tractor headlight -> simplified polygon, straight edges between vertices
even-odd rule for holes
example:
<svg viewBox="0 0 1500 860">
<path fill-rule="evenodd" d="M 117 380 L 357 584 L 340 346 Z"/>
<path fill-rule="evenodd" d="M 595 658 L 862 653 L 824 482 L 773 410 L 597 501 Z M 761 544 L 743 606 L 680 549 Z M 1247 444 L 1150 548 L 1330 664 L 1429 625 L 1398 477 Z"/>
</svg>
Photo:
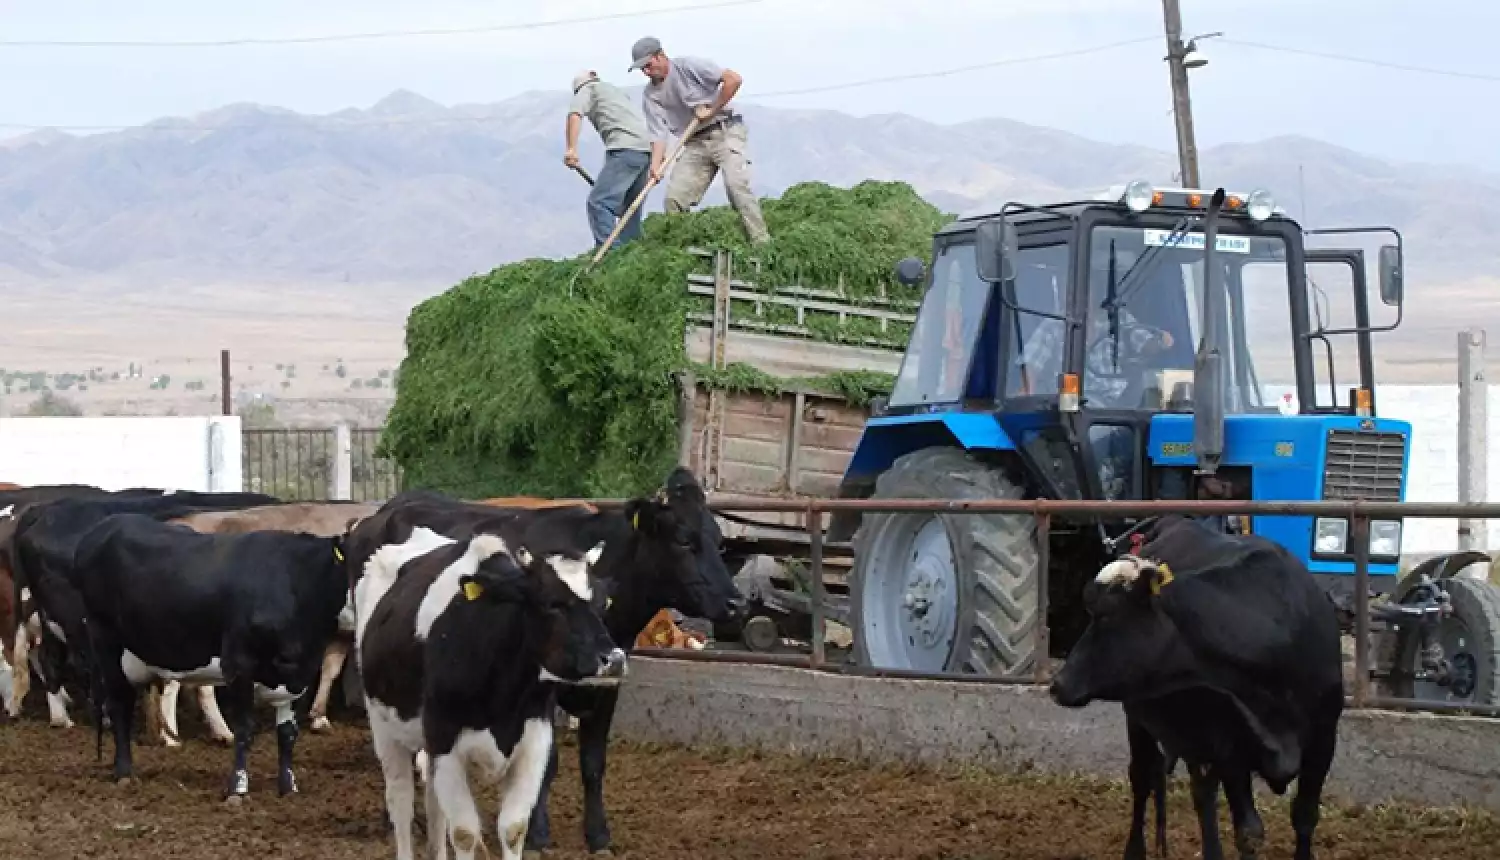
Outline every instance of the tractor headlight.
<svg viewBox="0 0 1500 860">
<path fill-rule="evenodd" d="M 1273 199 L 1269 192 L 1262 189 L 1253 191 L 1248 197 L 1246 204 L 1247 212 L 1250 218 L 1256 221 L 1265 221 L 1273 213 L 1275 204 Z"/>
<path fill-rule="evenodd" d="M 1345 553 L 1347 549 L 1348 527 L 1348 522 L 1343 519 L 1318 518 L 1315 522 L 1314 549 L 1316 553 L 1324 555 L 1337 555 Z"/>
<path fill-rule="evenodd" d="M 1137 180 L 1127 184 L 1123 197 L 1124 204 L 1132 211 L 1137 213 L 1145 211 L 1152 204 L 1154 197 L 1154 190 L 1150 184 L 1144 180 Z"/>
<path fill-rule="evenodd" d="M 1396 557 L 1400 555 L 1402 531 L 1402 521 L 1371 521 L 1370 526 L 1369 554 L 1373 557 Z"/>
</svg>

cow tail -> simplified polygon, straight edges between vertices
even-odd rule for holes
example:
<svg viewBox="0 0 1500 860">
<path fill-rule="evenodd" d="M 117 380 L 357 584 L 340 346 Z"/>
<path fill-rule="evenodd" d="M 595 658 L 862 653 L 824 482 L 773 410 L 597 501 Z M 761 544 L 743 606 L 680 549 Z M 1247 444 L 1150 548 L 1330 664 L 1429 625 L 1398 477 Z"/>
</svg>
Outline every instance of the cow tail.
<svg viewBox="0 0 1500 860">
<path fill-rule="evenodd" d="M 103 687 L 102 673 L 96 671 L 95 661 L 92 657 L 92 635 L 88 630 L 88 619 L 85 615 L 83 623 L 90 649 L 90 658 L 85 663 L 86 684 L 91 701 L 91 709 L 96 731 L 96 763 L 102 761 L 104 738 L 105 694 Z"/>
</svg>

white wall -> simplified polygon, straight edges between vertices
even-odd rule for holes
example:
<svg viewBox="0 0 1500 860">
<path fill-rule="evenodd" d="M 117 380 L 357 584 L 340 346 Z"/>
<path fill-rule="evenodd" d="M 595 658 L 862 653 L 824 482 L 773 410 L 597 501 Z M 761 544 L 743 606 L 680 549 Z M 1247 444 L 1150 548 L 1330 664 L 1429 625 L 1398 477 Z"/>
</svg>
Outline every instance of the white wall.
<svg viewBox="0 0 1500 860">
<path fill-rule="evenodd" d="M 243 489 L 241 424 L 239 416 L 194 416 L 186 417 L 0 417 L 0 481 L 24 485 L 80 483 L 111 490 L 139 487 L 215 492 L 237 492 Z"/>
<path fill-rule="evenodd" d="M 1415 502 L 1458 502 L 1457 434 L 1458 404 L 1458 385 L 1444 386 L 1385 385 L 1376 388 L 1376 408 L 1380 416 L 1412 422 L 1412 433 L 1407 500 Z M 1410 553 L 1449 551 L 1457 547 L 1457 524 L 1455 520 L 1408 519 L 1405 524 L 1404 551 Z M 1488 502 L 1500 502 L 1500 386 L 1490 385 L 1488 393 Z M 1500 521 L 1490 520 L 1486 548 L 1492 552 L 1500 548 Z"/>
</svg>

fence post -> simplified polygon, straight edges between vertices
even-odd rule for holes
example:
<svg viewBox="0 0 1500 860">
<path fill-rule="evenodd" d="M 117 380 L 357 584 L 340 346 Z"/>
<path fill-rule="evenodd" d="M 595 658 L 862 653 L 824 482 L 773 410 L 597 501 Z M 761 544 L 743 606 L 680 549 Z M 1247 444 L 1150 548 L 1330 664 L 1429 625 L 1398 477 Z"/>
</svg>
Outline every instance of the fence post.
<svg viewBox="0 0 1500 860">
<path fill-rule="evenodd" d="M 335 425 L 333 429 L 334 436 L 333 455 L 331 474 L 330 499 L 337 501 L 348 501 L 352 499 L 352 434 L 349 425 L 341 422 Z"/>
<path fill-rule="evenodd" d="M 1458 492 L 1460 504 L 1484 503 L 1487 499 L 1487 436 L 1487 391 L 1484 350 L 1487 333 L 1482 329 L 1470 329 L 1459 333 L 1458 340 L 1459 347 Z M 1458 521 L 1458 544 L 1460 550 L 1486 550 L 1488 541 L 1488 520 L 1463 518 Z"/>
</svg>

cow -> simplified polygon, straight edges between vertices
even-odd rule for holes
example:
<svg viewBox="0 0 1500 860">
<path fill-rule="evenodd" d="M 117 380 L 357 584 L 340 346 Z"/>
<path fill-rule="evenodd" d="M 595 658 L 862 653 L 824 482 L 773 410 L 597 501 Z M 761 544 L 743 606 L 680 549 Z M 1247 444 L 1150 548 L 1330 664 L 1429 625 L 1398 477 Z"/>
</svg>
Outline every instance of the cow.
<svg viewBox="0 0 1500 860">
<path fill-rule="evenodd" d="M 583 551 L 602 541 L 605 548 L 593 570 L 600 587 L 594 590 L 594 603 L 615 643 L 628 651 L 659 610 L 669 608 L 717 623 L 733 622 L 746 608 L 721 557 L 722 536 L 699 483 L 688 469 L 676 468 L 656 495 L 628 500 L 622 509 L 602 510 L 580 503 L 555 503 L 523 497 L 467 504 L 427 490 L 411 490 L 395 496 L 349 534 L 351 578 L 360 576 L 363 563 L 378 546 L 405 542 L 419 526 L 458 540 L 481 530 L 516 528 L 532 552 Z M 590 851 L 606 851 L 611 842 L 603 796 L 608 737 L 618 697 L 617 688 L 565 687 L 558 691 L 558 706 L 578 720 L 579 760 L 584 799 L 584 833 Z M 541 851 L 551 842 L 547 798 L 557 768 L 556 751 L 552 749 L 539 798 L 527 830 L 527 851 Z"/>
<path fill-rule="evenodd" d="M 598 560 L 602 545 L 583 553 L 567 551 L 542 557 L 499 534 L 481 531 L 456 540 L 418 525 L 403 542 L 383 545 L 371 554 L 355 587 L 357 664 L 361 673 L 374 746 L 383 769 L 388 813 L 395 831 L 398 860 L 412 860 L 413 755 L 426 750 L 431 766 L 424 765 L 424 795 L 430 858 L 444 858 L 450 841 L 459 860 L 470 860 L 482 843 L 480 821 L 466 773 L 473 767 L 502 782 L 498 825 L 501 858 L 517 858 L 552 748 L 554 684 L 590 680 L 613 684 L 624 674 L 625 659 L 593 609 L 588 566 Z M 503 531 L 514 540 L 525 528 L 511 521 Z"/>
<path fill-rule="evenodd" d="M 133 777 L 131 742 L 137 688 L 159 679 L 224 685 L 227 715 L 235 736 L 234 763 L 224 797 L 241 800 L 250 791 L 246 759 L 253 739 L 253 706 L 259 701 L 277 707 L 278 794 L 297 792 L 291 759 L 298 732 L 291 703 L 310 686 L 348 597 L 341 538 L 275 531 L 207 535 L 138 512 L 107 515 L 80 536 L 71 565 L 33 584 L 44 613 L 58 618 L 68 641 L 88 643 L 70 650 L 86 653 L 101 747 L 104 714 L 108 714 L 115 739 L 114 778 L 122 782 Z M 18 551 L 29 574 L 25 531 L 20 533 Z"/>
<path fill-rule="evenodd" d="M 1162 752 L 1187 764 L 1206 860 L 1222 858 L 1217 822 L 1217 797 L 1221 783 L 1231 811 L 1237 848 L 1243 858 L 1255 856 L 1265 836 L 1253 799 L 1252 778 L 1258 774 L 1277 795 L 1297 781 L 1291 814 L 1297 860 L 1310 860 L 1322 790 L 1334 756 L 1344 695 L 1339 629 L 1334 606 L 1301 561 L 1278 544 L 1261 536 L 1221 534 L 1190 518 L 1171 515 L 1149 525 L 1140 549 L 1108 563 L 1084 589 L 1091 621 L 1049 688 L 1058 705 L 1076 709 L 1096 699 L 1121 703 L 1126 716 L 1132 752 L 1131 781 L 1136 800 L 1126 857 L 1144 857 L 1143 794 L 1166 788 Z"/>
<path fill-rule="evenodd" d="M 35 617 L 26 585 L 17 575 L 14 542 L 17 531 L 39 519 L 39 510 L 62 504 L 57 519 L 49 515 L 51 533 L 46 542 L 56 559 L 69 555 L 73 541 L 89 523 L 113 511 L 137 510 L 159 517 L 181 516 L 196 511 L 226 510 L 277 503 L 277 498 L 259 493 L 205 493 L 143 488 L 108 491 L 90 485 L 42 485 L 0 494 L 0 593 L 0 636 L 6 640 L 6 650 L 14 656 L 9 665 L 21 667 L 31 666 L 45 684 L 52 725 L 60 727 L 72 726 L 66 712 L 67 697 L 62 674 L 49 675 L 43 670 L 49 663 L 59 670 L 66 668 L 66 663 L 28 658 L 33 646 L 38 646 L 53 627 L 42 625 L 40 616 Z M 6 709 L 7 716 L 17 717 L 29 687 L 31 672 L 21 671 L 15 675 Z M 48 651 L 66 653 L 61 640 L 56 640 Z M 13 673 L 0 669 L 0 678 Z M 31 630 L 32 635 L 25 635 L 23 628 Z"/>
<path fill-rule="evenodd" d="M 230 534 L 260 530 L 293 531 L 329 537 L 345 534 L 354 524 L 378 510 L 377 505 L 348 502 L 325 502 L 321 503 L 287 503 L 223 511 L 205 511 L 170 520 L 203 533 Z M 340 616 L 339 633 L 324 652 L 317 689 L 309 713 L 309 728 L 315 732 L 327 732 L 331 727 L 326 711 L 333 684 L 340 675 L 352 644 L 353 612 L 351 603 Z M 167 747 L 180 746 L 176 720 L 176 703 L 182 682 L 171 680 L 158 691 L 154 685 L 147 696 L 147 736 L 158 736 Z M 195 691 L 211 738 L 224 744 L 233 743 L 233 736 L 219 709 L 211 686 L 198 686 Z"/>
</svg>

